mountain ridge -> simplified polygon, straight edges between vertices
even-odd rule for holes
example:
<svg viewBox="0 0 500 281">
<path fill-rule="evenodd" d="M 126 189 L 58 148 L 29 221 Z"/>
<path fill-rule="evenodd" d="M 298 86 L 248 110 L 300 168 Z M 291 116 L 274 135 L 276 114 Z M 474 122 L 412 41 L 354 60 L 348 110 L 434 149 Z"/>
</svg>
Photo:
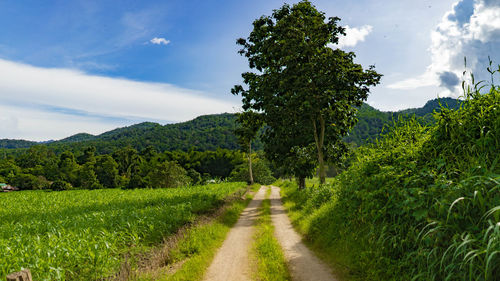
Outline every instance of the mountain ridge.
<svg viewBox="0 0 500 281">
<path fill-rule="evenodd" d="M 95 146 L 98 153 L 111 153 L 117 147 L 130 146 L 138 150 L 142 150 L 149 146 L 153 146 L 157 151 L 174 150 L 216 150 L 217 148 L 238 149 L 239 146 L 233 132 L 236 127 L 235 114 L 229 113 L 202 115 L 188 121 L 163 125 L 152 122 L 143 122 L 128 126 L 117 128 L 98 135 L 94 135 L 87 133 L 79 133 L 59 140 L 42 143 L 24 140 L 0 139 L 0 148 L 7 149 L 25 149 L 35 145 L 44 145 L 52 149 L 57 153 L 66 150 L 79 150 L 89 146 Z M 358 109 L 358 123 L 344 140 L 359 145 L 375 138 L 381 133 L 384 127 L 391 124 L 396 117 L 414 115 L 421 118 L 426 122 L 432 122 L 432 112 L 440 108 L 440 104 L 449 108 L 457 108 L 461 101 L 451 98 L 431 99 L 421 108 L 411 108 L 398 111 L 381 111 L 365 103 Z M 262 146 L 259 139 L 256 143 L 257 150 Z"/>
</svg>

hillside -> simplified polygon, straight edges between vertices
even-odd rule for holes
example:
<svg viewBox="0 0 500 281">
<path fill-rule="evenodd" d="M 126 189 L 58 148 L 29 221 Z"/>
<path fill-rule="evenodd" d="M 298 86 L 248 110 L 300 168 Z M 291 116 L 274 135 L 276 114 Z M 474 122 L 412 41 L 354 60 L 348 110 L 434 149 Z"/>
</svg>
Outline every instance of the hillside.
<svg viewBox="0 0 500 281">
<path fill-rule="evenodd" d="M 419 108 L 412 108 L 399 111 L 396 113 L 409 114 L 414 114 L 418 116 L 422 117 L 428 114 L 430 114 L 436 109 L 440 107 L 440 104 L 448 108 L 458 108 L 459 106 L 460 101 L 458 99 L 448 98 L 440 98 L 442 99 L 437 99 L 429 100 L 423 107 Z"/>
<path fill-rule="evenodd" d="M 115 129 L 96 136 L 85 133 L 80 133 L 60 140 L 47 143 L 39 143 L 20 140 L 0 140 L 0 148 L 28 148 L 37 144 L 45 145 L 58 153 L 65 150 L 78 151 L 82 150 L 88 146 L 95 146 L 97 153 L 101 154 L 110 153 L 119 148 L 130 146 L 140 151 L 149 146 L 153 146 L 157 151 L 166 151 L 181 150 L 186 151 L 193 149 L 202 151 L 215 150 L 218 148 L 237 149 L 239 147 L 234 136 L 233 131 L 235 127 L 235 118 L 234 114 L 225 113 L 221 114 L 201 116 L 189 121 L 180 123 L 162 125 L 150 122 L 145 122 L 126 127 Z"/>
<path fill-rule="evenodd" d="M 433 121 L 432 113 L 440 108 L 441 105 L 446 108 L 455 109 L 459 107 L 461 101 L 451 98 L 443 98 L 441 99 L 435 99 L 428 101 L 422 108 L 413 108 L 392 112 L 390 111 L 386 112 L 378 110 L 365 103 L 360 107 L 357 114 L 358 118 L 358 122 L 347 137 L 345 139 L 348 143 L 353 143 L 358 145 L 375 140 L 383 132 L 385 127 L 393 125 L 394 121 L 400 118 L 407 118 L 413 116 L 420 118 L 421 122 L 428 123 Z"/>
<path fill-rule="evenodd" d="M 27 148 L 37 144 L 46 145 L 57 153 L 66 150 L 78 151 L 88 146 L 95 146 L 98 154 L 112 153 L 117 148 L 131 146 L 138 150 L 142 150 L 149 146 L 153 146 L 158 151 L 188 150 L 193 149 L 203 151 L 214 150 L 218 148 L 235 149 L 240 148 L 233 133 L 235 126 L 235 115 L 228 113 L 220 114 L 200 116 L 192 120 L 180 123 L 161 125 L 157 123 L 145 122 L 126 127 L 115 129 L 96 136 L 85 133 L 81 133 L 56 141 L 45 143 L 40 143 L 22 140 L 12 140 L 6 139 L 0 140 L 0 148 L 12 149 L 21 148 Z M 424 121 L 432 120 L 431 112 L 439 108 L 439 101 L 435 99 L 427 102 L 422 108 L 415 108 L 394 112 L 382 112 L 364 103 L 359 109 L 358 116 L 359 121 L 350 134 L 346 137 L 346 141 L 359 145 L 378 137 L 385 126 L 389 125 L 400 116 L 409 116 L 414 115 L 422 117 Z M 446 98 L 441 99 L 441 103 L 450 108 L 457 108 L 458 100 Z M 256 149 L 262 148 L 262 144 L 258 140 L 255 145 Z"/>
<path fill-rule="evenodd" d="M 5 139 L 1 139 L 0 142 L 0 148 L 11 149 L 23 148 L 27 148 L 32 146 L 38 144 L 37 142 L 23 140 Z"/>
</svg>

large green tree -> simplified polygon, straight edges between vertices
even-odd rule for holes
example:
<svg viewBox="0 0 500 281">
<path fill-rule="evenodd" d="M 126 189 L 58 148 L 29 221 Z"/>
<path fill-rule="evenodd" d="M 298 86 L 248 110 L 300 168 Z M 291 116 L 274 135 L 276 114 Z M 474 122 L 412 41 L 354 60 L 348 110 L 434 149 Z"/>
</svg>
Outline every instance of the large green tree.
<svg viewBox="0 0 500 281">
<path fill-rule="evenodd" d="M 273 12 L 272 16 L 263 16 L 253 22 L 253 30 L 247 39 L 240 38 L 236 42 L 243 47 L 239 52 L 248 59 L 250 68 L 257 71 L 242 73 L 247 89 L 240 85 L 234 87 L 231 93 L 243 95 L 243 109 L 252 109 L 262 112 L 266 123 L 277 138 L 289 137 L 295 131 L 300 134 L 307 133 L 309 137 L 300 137 L 301 141 L 286 141 L 294 146 L 285 148 L 289 151 L 306 148 L 313 142 L 318 163 L 321 183 L 325 182 L 325 160 L 335 161 L 334 156 L 338 156 L 343 149 L 342 138 L 355 123 L 355 106 L 360 106 L 368 95 L 369 87 L 378 84 L 381 77 L 372 66 L 365 70 L 361 65 L 354 63 L 355 54 L 332 48 L 332 44 L 338 43 L 339 36 L 345 35 L 344 28 L 338 25 L 339 18 L 335 17 L 326 18 L 325 14 L 319 11 L 308 1 L 302 1 L 292 6 L 286 4 Z M 277 128 L 285 124 L 286 128 Z"/>
</svg>

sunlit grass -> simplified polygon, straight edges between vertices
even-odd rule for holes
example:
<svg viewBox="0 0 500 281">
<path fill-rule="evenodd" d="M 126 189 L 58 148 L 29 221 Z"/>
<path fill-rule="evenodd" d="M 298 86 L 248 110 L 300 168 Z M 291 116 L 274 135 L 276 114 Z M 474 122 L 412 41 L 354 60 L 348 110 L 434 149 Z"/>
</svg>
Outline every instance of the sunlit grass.
<svg viewBox="0 0 500 281">
<path fill-rule="evenodd" d="M 271 220 L 270 211 L 270 202 L 269 197 L 271 189 L 268 187 L 266 194 L 266 198 L 261 205 L 259 217 L 257 220 L 256 229 L 254 236 L 255 241 L 252 248 L 252 255 L 256 265 L 256 280 L 263 281 L 270 281 L 291 280 L 284 254 L 280 245 L 274 235 L 274 227 Z"/>
<path fill-rule="evenodd" d="M 198 186 L 171 189 L 103 190 L 82 190 L 58 192 L 28 191 L 0 194 L 0 279 L 4 279 L 7 274 L 26 268 L 31 269 L 34 280 L 98 280 L 114 274 L 119 268 L 125 254 L 139 252 L 162 241 L 164 237 L 174 233 L 180 226 L 193 221 L 197 216 L 220 206 L 226 197 L 237 190 L 245 187 L 245 183 L 225 183 L 216 185 Z"/>
</svg>

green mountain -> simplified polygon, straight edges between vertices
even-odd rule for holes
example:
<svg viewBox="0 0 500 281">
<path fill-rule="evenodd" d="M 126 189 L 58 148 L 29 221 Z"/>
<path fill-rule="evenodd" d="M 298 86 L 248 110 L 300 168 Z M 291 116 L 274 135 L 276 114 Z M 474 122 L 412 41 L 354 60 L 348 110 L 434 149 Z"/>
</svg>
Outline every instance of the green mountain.
<svg viewBox="0 0 500 281">
<path fill-rule="evenodd" d="M 93 135 L 86 133 L 80 133 L 63 139 L 56 142 L 63 143 L 77 142 L 84 141 L 94 140 L 97 137 Z M 49 143 L 54 143 L 54 141 L 53 141 Z"/>
<path fill-rule="evenodd" d="M 61 152 L 65 150 L 77 151 L 83 149 L 88 146 L 95 146 L 97 153 L 102 154 L 107 153 L 111 153 L 118 148 L 130 146 L 140 151 L 145 149 L 149 146 L 153 146 L 158 151 L 167 151 L 180 150 L 187 151 L 191 149 L 202 151 L 215 150 L 218 148 L 235 149 L 239 148 L 233 132 L 235 128 L 235 114 L 224 113 L 220 114 L 200 116 L 192 120 L 180 123 L 161 125 L 157 123 L 145 122 L 126 127 L 115 129 L 96 136 L 88 134 L 78 134 L 46 145 L 51 148 L 56 152 Z"/>
<path fill-rule="evenodd" d="M 356 125 L 345 139 L 348 142 L 353 143 L 358 145 L 372 141 L 376 139 L 383 132 L 385 127 L 393 125 L 394 121 L 400 118 L 408 118 L 415 115 L 423 123 L 431 123 L 434 119 L 432 113 L 439 110 L 442 106 L 451 109 L 455 109 L 460 106 L 460 102 L 458 99 L 448 98 L 447 98 L 429 100 L 422 108 L 413 108 L 392 112 L 386 112 L 378 110 L 365 103 L 359 109 L 357 114 L 358 122 Z"/>
<path fill-rule="evenodd" d="M 200 116 L 192 120 L 180 123 L 161 125 L 157 123 L 145 122 L 126 127 L 115 129 L 96 136 L 85 133 L 77 134 L 61 140 L 43 143 L 32 142 L 23 140 L 0 140 L 0 148 L 10 149 L 27 148 L 37 144 L 45 145 L 58 153 L 65 150 L 80 151 L 89 146 L 95 146 L 98 154 L 111 153 L 118 148 L 130 146 L 140 151 L 151 145 L 158 151 L 169 151 L 180 150 L 187 151 L 192 149 L 202 151 L 214 150 L 218 148 L 239 149 L 236 138 L 233 133 L 236 125 L 234 114 L 225 113 L 220 114 Z M 394 119 L 400 116 L 408 116 L 415 115 L 422 118 L 423 122 L 429 122 L 432 118 L 431 112 L 440 108 L 439 102 L 449 108 L 456 108 L 459 104 L 459 100 L 448 98 L 428 101 L 422 108 L 415 108 L 394 112 L 382 112 L 364 103 L 358 110 L 358 123 L 345 140 L 358 145 L 374 139 L 379 136 L 385 126 L 391 125 Z M 262 148 L 262 143 L 258 140 L 255 145 L 256 149 Z"/>
<path fill-rule="evenodd" d="M 443 98 L 439 99 L 436 99 L 430 100 L 423 106 L 425 107 L 417 108 L 412 108 L 399 111 L 396 113 L 405 114 L 414 114 L 417 116 L 422 117 L 429 114 L 432 114 L 434 110 L 439 109 L 441 105 L 447 108 L 454 109 L 458 108 L 460 104 L 460 100 L 452 98 Z"/>
<path fill-rule="evenodd" d="M 23 140 L 5 139 L 1 139 L 0 142 L 0 148 L 11 149 L 23 148 L 27 148 L 32 146 L 38 144 L 37 142 Z"/>
</svg>

